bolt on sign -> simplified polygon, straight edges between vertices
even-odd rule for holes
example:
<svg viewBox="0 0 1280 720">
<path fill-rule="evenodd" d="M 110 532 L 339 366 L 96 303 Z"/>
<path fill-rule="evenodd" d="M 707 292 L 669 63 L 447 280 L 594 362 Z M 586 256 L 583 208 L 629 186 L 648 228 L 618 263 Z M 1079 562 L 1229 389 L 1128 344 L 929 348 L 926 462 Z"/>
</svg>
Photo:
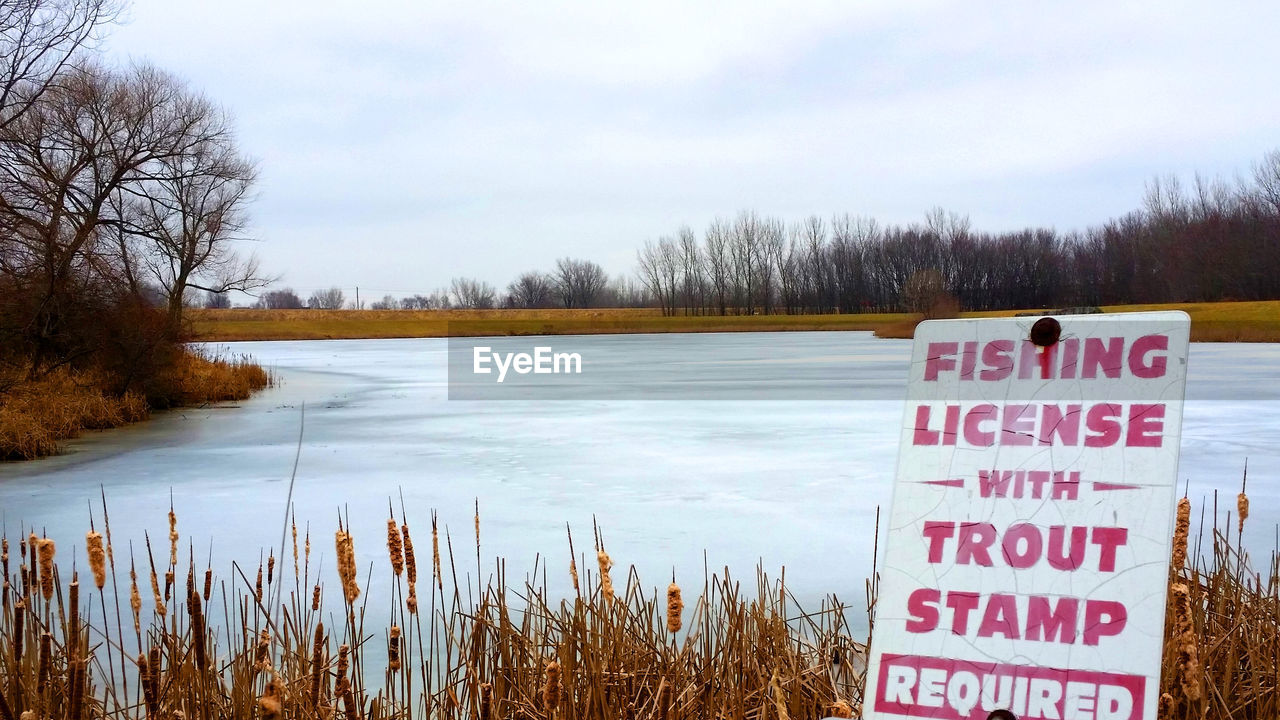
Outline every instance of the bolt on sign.
<svg viewBox="0 0 1280 720">
<path fill-rule="evenodd" d="M 978 720 L 1001 708 L 1024 720 L 1155 720 L 1190 326 L 1185 312 L 1158 313 L 931 321 L 917 327 L 869 666 L 865 709 L 869 718 L 928 718 Z"/>
</svg>

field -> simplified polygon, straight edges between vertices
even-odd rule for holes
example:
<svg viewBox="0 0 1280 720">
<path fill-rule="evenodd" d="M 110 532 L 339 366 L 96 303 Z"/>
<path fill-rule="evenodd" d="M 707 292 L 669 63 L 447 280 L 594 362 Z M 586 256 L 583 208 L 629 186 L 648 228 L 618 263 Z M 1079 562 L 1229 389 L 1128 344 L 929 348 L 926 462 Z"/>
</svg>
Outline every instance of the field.
<svg viewBox="0 0 1280 720">
<path fill-rule="evenodd" d="M 421 337 L 635 333 L 851 330 L 874 331 L 885 337 L 910 337 L 919 316 L 903 313 L 798 315 L 664 316 L 657 309 L 380 311 L 364 310 L 231 310 L 191 310 L 192 329 L 198 339 L 209 341 L 343 339 Z M 1192 317 L 1192 340 L 1204 342 L 1280 342 L 1280 301 L 1118 306 L 1103 307 L 1105 312 L 1169 309 L 1186 310 Z M 962 317 L 1009 316 L 1021 311 L 962 313 Z"/>
</svg>

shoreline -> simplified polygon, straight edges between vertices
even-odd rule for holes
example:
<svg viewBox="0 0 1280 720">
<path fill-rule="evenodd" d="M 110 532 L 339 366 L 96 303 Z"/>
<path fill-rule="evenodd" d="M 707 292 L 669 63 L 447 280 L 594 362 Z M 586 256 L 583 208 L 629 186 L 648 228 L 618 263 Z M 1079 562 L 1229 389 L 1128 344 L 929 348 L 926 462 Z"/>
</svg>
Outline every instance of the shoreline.
<svg viewBox="0 0 1280 720">
<path fill-rule="evenodd" d="M 533 336 L 739 332 L 868 331 L 880 337 L 910 339 L 920 316 L 906 313 L 770 315 L 685 315 L 663 316 L 659 310 L 641 309 L 449 310 L 421 311 L 393 310 L 192 310 L 190 316 L 196 342 L 209 342 L 466 337 L 487 336 Z M 1103 306 L 1105 313 L 1184 309 L 1192 318 L 1192 342 L 1280 342 L 1280 301 L 1189 303 L 1151 305 Z M 1052 313 L 1042 310 L 1032 309 L 960 313 L 964 318 L 1005 317 L 1025 313 Z"/>
</svg>

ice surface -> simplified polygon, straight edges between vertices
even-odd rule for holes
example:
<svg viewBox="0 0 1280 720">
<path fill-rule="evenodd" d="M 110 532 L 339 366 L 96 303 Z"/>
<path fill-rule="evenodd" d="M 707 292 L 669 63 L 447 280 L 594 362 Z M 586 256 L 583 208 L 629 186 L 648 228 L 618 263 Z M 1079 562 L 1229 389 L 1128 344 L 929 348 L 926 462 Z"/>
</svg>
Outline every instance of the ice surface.
<svg viewBox="0 0 1280 720">
<path fill-rule="evenodd" d="M 32 525 L 58 540 L 60 559 L 74 546 L 82 559 L 89 507 L 105 487 L 116 543 L 164 537 L 171 489 L 185 549 L 190 542 L 201 565 L 212 543 L 215 568 L 227 579 L 231 559 L 255 563 L 262 548 L 278 544 L 304 401 L 305 428 L 294 500 L 299 521 L 309 523 L 331 587 L 336 513 L 350 513 L 360 564 L 376 563 L 374 597 L 385 600 L 387 499 L 403 495 L 418 547 L 426 547 L 432 507 L 450 529 L 459 572 L 475 575 L 472 504 L 480 500 L 483 573 L 492 572 L 494 556 L 505 557 L 509 580 L 517 582 L 541 555 L 553 591 L 569 588 L 566 522 L 573 526 L 577 550 L 590 550 L 592 517 L 598 520 L 619 574 L 633 564 L 648 587 L 665 586 L 674 571 L 681 584 L 700 586 L 704 565 L 729 568 L 750 587 L 758 561 L 772 574 L 785 564 L 788 587 L 809 603 L 829 592 L 860 605 L 869 571 L 876 506 L 888 506 L 897 453 L 910 341 L 877 340 L 866 333 L 812 333 L 603 336 L 548 339 L 584 354 L 614 353 L 623 342 L 637 381 L 647 368 L 695 359 L 723 367 L 727 400 L 706 392 L 663 392 L 660 401 L 589 399 L 548 402 L 468 402 L 447 400 L 446 340 L 424 339 L 236 343 L 229 350 L 252 355 L 279 373 L 284 384 L 239 405 L 191 409 L 158 415 L 151 423 L 84 437 L 57 458 L 0 466 L 0 511 L 11 538 Z M 1192 348 L 1180 470 L 1196 503 L 1220 490 L 1219 512 L 1233 511 L 1244 461 L 1248 458 L 1253 513 L 1245 529 L 1245 544 L 1259 556 L 1275 544 L 1280 448 L 1280 345 L 1196 344 Z M 829 388 L 831 400 L 787 399 L 820 396 Z M 751 400 L 754 385 L 767 400 Z"/>
</svg>

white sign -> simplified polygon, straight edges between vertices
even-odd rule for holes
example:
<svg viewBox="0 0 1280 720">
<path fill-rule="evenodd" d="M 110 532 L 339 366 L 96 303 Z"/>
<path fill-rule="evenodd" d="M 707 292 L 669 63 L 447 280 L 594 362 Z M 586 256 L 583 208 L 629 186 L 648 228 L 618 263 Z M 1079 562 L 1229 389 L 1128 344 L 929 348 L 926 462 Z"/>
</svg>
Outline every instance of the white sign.
<svg viewBox="0 0 1280 720">
<path fill-rule="evenodd" d="M 1033 329 L 1039 318 L 929 321 L 917 327 L 867 680 L 866 717 L 981 720 L 1000 708 L 1024 720 L 1155 720 L 1190 323 L 1185 312 L 1060 316 Z"/>
</svg>

